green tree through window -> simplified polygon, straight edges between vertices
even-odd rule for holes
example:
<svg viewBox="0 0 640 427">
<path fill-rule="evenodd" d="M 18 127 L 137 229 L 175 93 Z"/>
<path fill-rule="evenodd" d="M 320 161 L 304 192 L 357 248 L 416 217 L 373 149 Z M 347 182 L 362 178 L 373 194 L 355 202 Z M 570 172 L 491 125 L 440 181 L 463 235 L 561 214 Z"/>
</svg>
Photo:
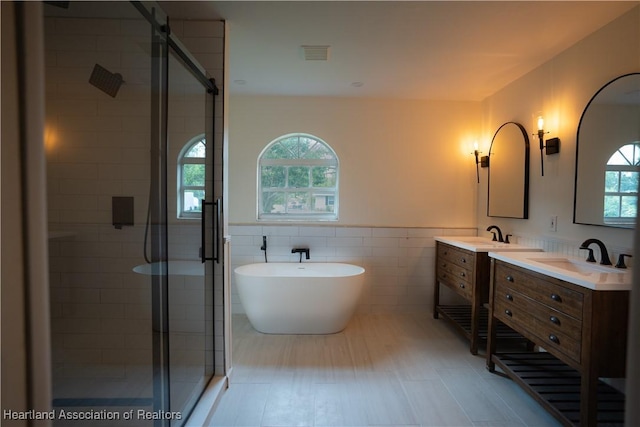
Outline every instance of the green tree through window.
<svg viewBox="0 0 640 427">
<path fill-rule="evenodd" d="M 603 214 L 605 223 L 612 224 L 628 223 L 634 221 L 637 215 L 637 203 L 639 179 L 640 177 L 638 166 L 640 165 L 640 142 L 625 145 L 618 149 L 608 160 L 605 175 L 605 184 L 604 205 Z"/>
<path fill-rule="evenodd" d="M 260 155 L 258 163 L 258 219 L 336 220 L 338 215 L 338 174 L 339 164 L 337 156 L 328 144 L 316 137 L 305 134 L 291 134 L 278 138 L 267 146 Z"/>
<path fill-rule="evenodd" d="M 205 172 L 206 142 L 204 136 L 199 136 L 187 143 L 181 152 L 178 159 L 178 217 L 183 218 L 190 218 L 199 217 L 202 211 L 201 200 L 205 198 Z"/>
</svg>

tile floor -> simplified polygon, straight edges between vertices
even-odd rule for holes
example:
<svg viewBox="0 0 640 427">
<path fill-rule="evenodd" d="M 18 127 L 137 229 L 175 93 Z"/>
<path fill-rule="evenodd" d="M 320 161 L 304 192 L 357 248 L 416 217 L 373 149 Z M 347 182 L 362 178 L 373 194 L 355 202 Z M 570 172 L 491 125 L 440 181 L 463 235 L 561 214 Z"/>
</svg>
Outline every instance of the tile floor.
<svg viewBox="0 0 640 427">
<path fill-rule="evenodd" d="M 468 343 L 442 320 L 435 320 L 427 314 L 358 314 L 343 332 L 332 335 L 265 335 L 254 331 L 244 315 L 233 315 L 233 353 L 234 367 L 230 387 L 222 397 L 209 425 L 218 427 L 249 426 L 438 426 L 560 426 L 558 422 L 509 379 L 486 371 L 484 355 L 472 356 L 468 350 Z"/>
</svg>

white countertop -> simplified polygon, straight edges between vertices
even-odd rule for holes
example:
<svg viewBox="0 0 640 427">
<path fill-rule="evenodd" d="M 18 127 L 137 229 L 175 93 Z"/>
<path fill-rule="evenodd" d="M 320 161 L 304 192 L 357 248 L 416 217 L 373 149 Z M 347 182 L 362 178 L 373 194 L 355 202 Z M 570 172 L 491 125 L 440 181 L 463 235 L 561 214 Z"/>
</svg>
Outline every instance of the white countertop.
<svg viewBox="0 0 640 427">
<path fill-rule="evenodd" d="M 511 252 L 516 251 L 525 251 L 529 252 L 534 251 L 543 251 L 541 249 L 510 243 L 510 244 L 493 241 L 490 238 L 477 236 L 438 236 L 433 238 L 437 241 L 444 243 L 474 252 L 478 252 L 507 251 Z"/>
<path fill-rule="evenodd" d="M 619 269 L 612 266 L 606 266 L 596 263 L 587 263 L 585 259 L 568 256 L 564 254 L 551 252 L 491 252 L 487 255 L 492 258 L 506 262 L 523 268 L 597 291 L 605 291 L 632 290 L 632 273 L 630 269 Z"/>
</svg>

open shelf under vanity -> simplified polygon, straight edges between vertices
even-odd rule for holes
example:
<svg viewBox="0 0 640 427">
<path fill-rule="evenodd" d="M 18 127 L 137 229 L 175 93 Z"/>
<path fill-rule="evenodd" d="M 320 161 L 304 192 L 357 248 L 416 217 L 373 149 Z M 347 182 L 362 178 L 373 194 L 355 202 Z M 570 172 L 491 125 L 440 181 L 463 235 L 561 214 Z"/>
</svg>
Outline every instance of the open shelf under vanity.
<svg viewBox="0 0 640 427">
<path fill-rule="evenodd" d="M 471 340 L 472 334 L 472 307 L 469 305 L 438 305 L 436 308 L 437 313 L 452 324 L 456 329 L 468 339 Z M 512 329 L 503 324 L 497 325 L 496 337 L 502 343 L 520 343 L 529 342 L 523 336 Z M 479 340 L 486 343 L 488 335 L 488 322 L 489 310 L 484 306 L 479 307 L 477 336 Z"/>
<path fill-rule="evenodd" d="M 522 353 L 497 353 L 492 355 L 492 360 L 507 376 L 520 385 L 523 389 L 566 426 L 580 426 L 581 384 L 581 374 L 577 371 L 549 353 L 543 352 L 524 352 Z M 624 419 L 625 395 L 600 379 L 597 384 L 597 426 L 624 426 Z"/>
</svg>

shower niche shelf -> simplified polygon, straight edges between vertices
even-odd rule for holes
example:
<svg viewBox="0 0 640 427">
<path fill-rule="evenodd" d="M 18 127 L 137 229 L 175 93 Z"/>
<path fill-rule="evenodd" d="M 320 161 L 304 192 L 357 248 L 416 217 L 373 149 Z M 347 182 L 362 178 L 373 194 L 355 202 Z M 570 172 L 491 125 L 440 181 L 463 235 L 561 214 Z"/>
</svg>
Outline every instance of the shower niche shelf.
<svg viewBox="0 0 640 427">
<path fill-rule="evenodd" d="M 49 231 L 48 234 L 48 238 L 49 240 L 60 239 L 65 238 L 74 237 L 78 234 L 77 233 L 72 231 Z"/>
</svg>

